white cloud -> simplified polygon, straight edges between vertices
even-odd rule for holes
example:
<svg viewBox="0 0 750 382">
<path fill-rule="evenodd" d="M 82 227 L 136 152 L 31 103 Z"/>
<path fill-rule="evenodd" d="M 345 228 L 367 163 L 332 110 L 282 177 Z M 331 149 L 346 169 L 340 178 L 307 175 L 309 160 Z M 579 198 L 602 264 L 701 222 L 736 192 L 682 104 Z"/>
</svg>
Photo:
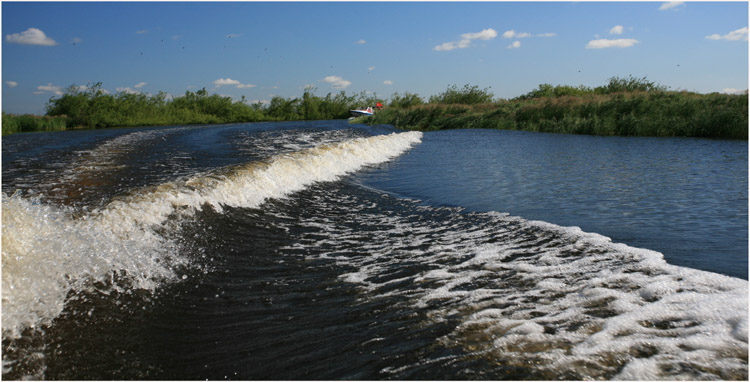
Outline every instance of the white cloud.
<svg viewBox="0 0 750 382">
<path fill-rule="evenodd" d="M 144 82 L 141 82 L 139 83 L 135 85 L 134 84 L 134 88 L 140 88 L 146 85 L 148 83 Z"/>
<path fill-rule="evenodd" d="M 509 39 L 516 38 L 527 38 L 532 37 L 532 34 L 527 32 L 523 32 L 519 33 L 514 30 L 509 30 L 503 33 L 503 38 Z"/>
<path fill-rule="evenodd" d="M 333 76 L 329 76 L 325 77 L 322 81 L 328 83 L 330 83 L 333 88 L 338 89 L 343 89 L 351 85 L 351 81 L 345 80 L 341 77 L 331 75 Z"/>
<path fill-rule="evenodd" d="M 228 78 L 224 79 L 225 78 L 220 78 L 212 82 L 217 87 L 228 85 L 239 85 L 240 83 L 239 81 Z"/>
<path fill-rule="evenodd" d="M 236 80 L 234 80 L 230 78 L 220 78 L 212 82 L 215 86 L 215 88 L 218 88 L 222 86 L 234 86 L 241 89 L 246 88 L 251 88 L 256 86 L 257 85 L 249 84 L 243 84 Z"/>
<path fill-rule="evenodd" d="M 448 51 L 452 50 L 456 48 L 456 44 L 453 42 L 448 42 L 441 44 L 434 47 L 433 50 L 438 51 Z"/>
<path fill-rule="evenodd" d="M 623 48 L 630 47 L 640 42 L 634 39 L 612 39 L 614 40 L 606 39 L 598 39 L 590 41 L 586 46 L 586 49 L 592 49 L 615 48 Z"/>
<path fill-rule="evenodd" d="M 434 50 L 439 51 L 448 51 L 456 49 L 462 49 L 468 47 L 470 44 L 471 40 L 465 39 L 464 39 L 457 42 L 447 42 L 437 46 L 433 48 Z"/>
<path fill-rule="evenodd" d="M 371 67 L 368 67 L 368 71 L 371 71 L 375 69 L 377 67 L 373 66 L 369 66 Z"/>
<path fill-rule="evenodd" d="M 684 6 L 684 1 L 673 1 L 669 2 L 663 2 L 659 9 L 660 10 L 664 11 L 665 10 L 675 9 L 679 7 Z"/>
<path fill-rule="evenodd" d="M 146 34 L 150 31 L 146 30 L 140 30 L 136 31 L 136 34 Z"/>
<path fill-rule="evenodd" d="M 484 40 L 488 40 L 497 37 L 497 33 L 494 29 L 490 28 L 489 28 L 476 33 L 471 33 L 461 34 L 464 39 L 472 40 L 477 39 Z"/>
<path fill-rule="evenodd" d="M 479 39 L 480 40 L 489 40 L 497 36 L 497 32 L 493 28 L 488 28 L 476 33 L 466 33 L 461 35 L 462 39 L 457 42 L 448 42 L 435 46 L 432 50 L 441 51 L 448 51 L 456 49 L 461 49 L 469 47 L 471 43 L 471 41 Z"/>
<path fill-rule="evenodd" d="M 13 81 L 5 81 L 5 82 L 7 86 L 12 88 L 17 86 L 18 84 L 17 82 Z"/>
<path fill-rule="evenodd" d="M 53 93 L 57 95 L 61 95 L 63 94 L 62 89 L 61 87 L 53 85 L 50 83 L 46 84 L 48 85 L 42 85 L 37 87 L 38 92 L 34 92 L 34 94 L 43 94 L 49 92 Z"/>
<path fill-rule="evenodd" d="M 515 41 L 506 48 L 510 49 L 514 49 L 522 47 L 520 41 Z"/>
<path fill-rule="evenodd" d="M 129 87 L 125 87 L 123 88 L 116 88 L 116 91 L 119 92 L 124 92 L 128 94 L 140 94 L 140 92 Z"/>
<path fill-rule="evenodd" d="M 743 94 L 747 92 L 747 88 L 746 90 L 741 90 L 733 88 L 725 88 L 721 90 L 721 93 L 728 94 Z"/>
<path fill-rule="evenodd" d="M 391 85 L 394 83 L 390 80 L 385 80 L 383 83 L 386 85 Z"/>
<path fill-rule="evenodd" d="M 537 34 L 537 37 L 554 37 L 558 35 L 555 33 L 540 33 L 542 34 Z"/>
<path fill-rule="evenodd" d="M 362 39 L 359 40 L 354 43 L 359 44 L 366 44 L 366 40 Z"/>
<path fill-rule="evenodd" d="M 748 26 L 728 33 L 724 35 L 714 34 L 705 37 L 708 39 L 715 40 L 725 40 L 734 41 L 741 40 L 748 41 Z"/>
<path fill-rule="evenodd" d="M 609 33 L 612 34 L 620 35 L 623 34 L 624 28 L 622 25 L 617 25 L 610 29 Z"/>
<path fill-rule="evenodd" d="M 13 43 L 29 45 L 54 46 L 59 44 L 52 39 L 46 36 L 44 32 L 36 28 L 30 28 L 23 32 L 6 35 L 6 42 Z"/>
</svg>

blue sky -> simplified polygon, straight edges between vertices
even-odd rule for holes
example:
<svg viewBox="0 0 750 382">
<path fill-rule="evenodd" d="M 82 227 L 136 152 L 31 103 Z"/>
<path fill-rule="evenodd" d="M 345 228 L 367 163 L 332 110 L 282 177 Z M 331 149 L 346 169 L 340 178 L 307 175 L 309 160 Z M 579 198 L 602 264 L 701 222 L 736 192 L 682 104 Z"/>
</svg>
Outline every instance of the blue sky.
<svg viewBox="0 0 750 382">
<path fill-rule="evenodd" d="M 2 2 L 2 108 L 3 112 L 43 114 L 47 101 L 72 85 L 84 86 L 99 82 L 111 94 L 123 91 L 151 94 L 163 91 L 176 96 L 201 89 L 251 102 L 268 100 L 277 95 L 287 98 L 300 96 L 306 86 L 316 87 L 315 94 L 373 92 L 382 98 L 409 91 L 425 98 L 443 91 L 451 84 L 489 87 L 496 97 L 511 98 L 531 91 L 541 83 L 598 86 L 614 76 L 641 76 L 675 90 L 732 92 L 748 89 L 748 2 L 409 2 L 299 2 L 161 2 L 54 2 L 48 3 Z"/>
</svg>

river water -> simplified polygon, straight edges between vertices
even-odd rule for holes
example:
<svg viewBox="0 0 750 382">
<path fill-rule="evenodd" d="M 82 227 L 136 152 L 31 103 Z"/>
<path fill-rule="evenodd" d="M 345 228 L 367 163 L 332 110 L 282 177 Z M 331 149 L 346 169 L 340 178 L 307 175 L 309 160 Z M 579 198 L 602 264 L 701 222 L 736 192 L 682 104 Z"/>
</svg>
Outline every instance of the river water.
<svg viewBox="0 0 750 382">
<path fill-rule="evenodd" d="M 748 379 L 747 142 L 689 139 L 611 138 L 481 130 L 405 132 L 386 126 L 349 125 L 345 120 L 158 128 L 118 129 L 10 135 L 2 141 L 2 287 L 3 379 L 621 379 Z"/>
</svg>

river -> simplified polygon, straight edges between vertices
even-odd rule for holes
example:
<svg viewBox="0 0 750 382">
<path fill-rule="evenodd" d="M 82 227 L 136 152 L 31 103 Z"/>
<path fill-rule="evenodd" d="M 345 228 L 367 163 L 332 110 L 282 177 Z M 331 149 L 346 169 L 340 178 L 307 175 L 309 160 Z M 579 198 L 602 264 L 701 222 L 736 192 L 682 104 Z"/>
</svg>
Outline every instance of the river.
<svg viewBox="0 0 750 382">
<path fill-rule="evenodd" d="M 3 138 L 2 271 L 3 379 L 592 379 L 748 379 L 747 142 L 693 139 L 598 137 L 487 130 L 405 132 L 386 126 L 349 125 L 345 120 L 14 134 Z"/>
</svg>

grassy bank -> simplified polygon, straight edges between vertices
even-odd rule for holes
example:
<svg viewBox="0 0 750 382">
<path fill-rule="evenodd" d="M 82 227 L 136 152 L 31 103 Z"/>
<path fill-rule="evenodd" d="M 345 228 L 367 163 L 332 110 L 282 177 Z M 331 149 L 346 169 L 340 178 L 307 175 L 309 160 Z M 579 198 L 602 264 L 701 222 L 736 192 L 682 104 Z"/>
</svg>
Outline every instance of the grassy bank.
<svg viewBox="0 0 750 382">
<path fill-rule="evenodd" d="M 515 99 L 490 102 L 458 103 L 444 101 L 456 99 L 456 88 L 449 88 L 444 95 L 431 98 L 429 103 L 416 104 L 405 107 L 390 107 L 361 122 L 369 124 L 390 124 L 405 129 L 427 131 L 447 129 L 476 128 L 488 128 L 561 133 L 628 136 L 659 136 L 700 137 L 730 139 L 748 139 L 748 94 L 737 95 L 721 94 L 703 94 L 669 91 L 644 79 L 626 79 L 612 78 L 607 86 L 594 88 L 541 85 L 538 89 Z M 476 88 L 464 87 L 463 93 L 477 92 Z M 474 94 L 466 99 L 481 99 Z"/>
<path fill-rule="evenodd" d="M 528 93 L 513 99 L 496 100 L 490 90 L 467 85 L 462 88 L 451 86 L 444 92 L 430 97 L 427 102 L 416 93 L 392 94 L 389 102 L 364 92 L 348 96 L 345 92 L 323 96 L 314 95 L 314 89 L 306 89 L 301 97 L 287 99 L 276 96 L 267 103 L 248 104 L 244 99 L 237 101 L 215 94 L 209 95 L 205 88 L 195 92 L 187 91 L 183 96 L 173 97 L 161 92 L 155 95 L 124 93 L 111 94 L 101 89 L 101 82 L 88 87 L 70 86 L 61 97 L 49 99 L 45 117 L 25 115 L 21 116 L 3 114 L 2 135 L 16 132 L 60 130 L 80 127 L 93 128 L 302 120 L 337 119 L 349 118 L 349 109 L 374 105 L 379 101 L 389 106 L 374 115 L 357 121 L 369 124 L 390 124 L 404 129 L 428 131 L 445 129 L 486 128 L 597 135 L 703 137 L 729 139 L 748 139 L 748 95 L 709 94 L 669 91 L 665 87 L 645 79 L 631 77 L 625 78 L 612 77 L 607 84 L 599 87 L 542 85 Z"/>
<path fill-rule="evenodd" d="M 716 94 L 704 95 L 670 92 L 648 93 L 637 92 L 605 95 L 546 97 L 530 100 L 514 100 L 475 105 L 459 104 L 427 104 L 404 108 L 388 108 L 363 121 L 368 124 L 390 124 L 405 129 L 427 131 L 447 129 L 476 128 L 488 128 L 545 132 L 601 135 L 705 137 L 731 139 L 748 139 L 748 96 Z"/>
<path fill-rule="evenodd" d="M 345 92 L 323 96 L 314 95 L 314 89 L 306 89 L 301 97 L 287 99 L 276 96 L 267 103 L 248 104 L 244 99 L 233 102 L 232 98 L 208 93 L 205 88 L 195 92 L 187 91 L 183 96 L 171 97 L 162 91 L 155 95 L 137 94 L 125 92 L 110 94 L 101 88 L 101 82 L 89 87 L 70 86 L 62 96 L 49 100 L 45 117 L 26 115 L 20 116 L 3 114 L 2 127 L 3 135 L 19 132 L 59 130 L 78 128 L 95 128 L 202 124 L 329 119 L 348 119 L 350 109 L 375 104 L 378 100 L 364 92 L 348 96 Z"/>
<path fill-rule="evenodd" d="M 3 111 L 2 116 L 2 135 L 5 135 L 20 132 L 43 131 L 50 131 L 65 130 L 67 127 L 67 121 L 65 117 L 36 116 L 28 114 L 21 115 L 5 114 Z"/>
</svg>

